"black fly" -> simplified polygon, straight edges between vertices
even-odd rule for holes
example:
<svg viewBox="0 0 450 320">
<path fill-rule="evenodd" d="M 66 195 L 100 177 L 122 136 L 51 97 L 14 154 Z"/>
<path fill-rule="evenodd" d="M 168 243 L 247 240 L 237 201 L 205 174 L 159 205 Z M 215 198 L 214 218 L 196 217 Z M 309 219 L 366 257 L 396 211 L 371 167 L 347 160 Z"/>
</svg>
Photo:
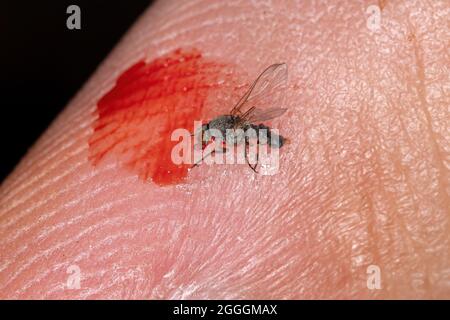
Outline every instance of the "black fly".
<svg viewBox="0 0 450 320">
<path fill-rule="evenodd" d="M 271 147 L 280 148 L 289 141 L 281 135 L 274 134 L 269 127 L 259 122 L 270 120 L 280 116 L 286 112 L 287 108 L 281 108 L 280 105 L 283 101 L 287 83 L 287 65 L 284 63 L 278 63 L 270 66 L 263 71 L 253 83 L 249 89 L 240 99 L 230 112 L 229 114 L 219 116 L 202 126 L 201 131 L 202 145 L 211 138 L 209 131 L 214 129 L 219 131 L 229 144 L 234 145 L 245 142 L 248 147 L 250 140 L 248 135 L 236 134 L 236 132 L 246 132 L 252 128 L 256 134 L 257 144 L 267 143 Z M 258 157 L 254 166 L 249 163 L 246 152 L 246 162 L 255 173 L 258 163 Z M 265 133 L 262 140 L 260 132 Z M 226 152 L 226 148 L 222 148 L 222 152 Z M 197 166 L 201 160 L 192 166 Z M 216 150 L 206 156 L 213 154 Z"/>
</svg>

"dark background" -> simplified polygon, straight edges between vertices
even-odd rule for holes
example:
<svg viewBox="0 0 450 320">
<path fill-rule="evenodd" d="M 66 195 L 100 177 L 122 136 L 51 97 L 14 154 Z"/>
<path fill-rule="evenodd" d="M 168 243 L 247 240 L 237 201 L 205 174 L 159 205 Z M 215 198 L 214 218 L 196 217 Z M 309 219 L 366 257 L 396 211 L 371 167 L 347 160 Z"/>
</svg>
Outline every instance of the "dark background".
<svg viewBox="0 0 450 320">
<path fill-rule="evenodd" d="M 1 132 L 2 147 L 0 167 L 0 183 L 5 178 L 70 99 L 88 78 L 138 17 L 150 4 L 152 0 L 110 1 L 99 0 L 71 1 L 60 0 L 46 1 L 26 1 L 2 0 L 0 6 L 0 34 L 2 41 L 0 52 Z M 66 28 L 67 7 L 74 4 L 81 8 L 81 30 L 70 30 Z"/>
</svg>

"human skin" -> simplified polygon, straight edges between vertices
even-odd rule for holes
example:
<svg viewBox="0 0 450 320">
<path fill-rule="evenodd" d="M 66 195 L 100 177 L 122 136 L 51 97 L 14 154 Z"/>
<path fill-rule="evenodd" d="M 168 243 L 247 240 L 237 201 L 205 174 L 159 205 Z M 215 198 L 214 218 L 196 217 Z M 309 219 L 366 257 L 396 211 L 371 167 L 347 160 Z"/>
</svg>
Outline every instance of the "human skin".
<svg viewBox="0 0 450 320">
<path fill-rule="evenodd" d="M 381 30 L 373 31 L 366 26 L 369 15 L 365 10 L 375 1 L 316 2 L 210 1 L 198 0 L 186 2 L 168 0 L 157 2 L 147 10 L 117 47 L 1 186 L 0 215 L 0 298 L 65 299 L 142 299 L 281 299 L 450 298 L 449 219 L 449 146 L 448 107 L 450 102 L 448 1 L 381 1 Z M 184 185 L 162 187 L 142 180 L 112 159 L 96 167 L 88 161 L 88 140 L 91 135 L 96 103 L 114 84 L 118 75 L 140 59 L 150 60 L 180 47 L 196 47 L 205 54 L 237 65 L 253 78 L 268 64 L 284 61 L 289 65 L 288 113 L 274 123 L 292 143 L 280 150 L 280 172 L 273 176 L 255 175 L 248 167 L 228 165 L 201 166 L 191 171 Z M 380 267 L 381 289 L 368 289 L 368 266 Z M 70 267 L 80 268 L 80 289 L 68 288 L 67 281 L 73 271 Z"/>
</svg>

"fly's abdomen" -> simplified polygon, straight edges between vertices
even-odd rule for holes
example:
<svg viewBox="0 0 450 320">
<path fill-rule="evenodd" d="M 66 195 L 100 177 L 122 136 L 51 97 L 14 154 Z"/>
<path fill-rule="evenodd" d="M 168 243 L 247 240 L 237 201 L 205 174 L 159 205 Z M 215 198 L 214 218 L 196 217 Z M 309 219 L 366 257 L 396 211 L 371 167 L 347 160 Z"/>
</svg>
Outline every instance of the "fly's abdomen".
<svg viewBox="0 0 450 320">
<path fill-rule="evenodd" d="M 256 125 L 252 124 L 250 126 L 251 130 L 252 129 L 256 132 L 260 144 L 267 144 L 272 147 L 277 148 L 281 148 L 286 142 L 287 141 L 283 136 L 273 133 L 269 127 L 263 124 Z"/>
<path fill-rule="evenodd" d="M 270 146 L 276 148 L 280 148 L 286 143 L 286 139 L 281 135 L 276 135 L 278 134 L 271 133 L 271 138 L 274 138 L 268 140 Z"/>
</svg>

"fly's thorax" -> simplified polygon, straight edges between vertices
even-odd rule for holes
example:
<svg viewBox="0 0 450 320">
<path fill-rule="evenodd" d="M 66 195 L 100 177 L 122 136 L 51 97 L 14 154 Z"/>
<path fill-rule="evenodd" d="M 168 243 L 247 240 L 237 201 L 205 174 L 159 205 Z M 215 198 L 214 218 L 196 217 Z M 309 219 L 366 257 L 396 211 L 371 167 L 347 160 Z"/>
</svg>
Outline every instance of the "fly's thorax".
<svg viewBox="0 0 450 320">
<path fill-rule="evenodd" d="M 235 122 L 235 118 L 233 116 L 229 115 L 224 115 L 216 118 L 210 121 L 208 125 L 209 129 L 216 129 L 225 132 L 226 129 L 230 129 L 234 127 Z"/>
<path fill-rule="evenodd" d="M 209 141 L 213 137 L 218 140 L 222 140 L 225 138 L 227 129 L 233 129 L 235 122 L 235 117 L 228 115 L 222 115 L 212 120 L 207 124 L 203 126 L 203 141 Z"/>
</svg>

